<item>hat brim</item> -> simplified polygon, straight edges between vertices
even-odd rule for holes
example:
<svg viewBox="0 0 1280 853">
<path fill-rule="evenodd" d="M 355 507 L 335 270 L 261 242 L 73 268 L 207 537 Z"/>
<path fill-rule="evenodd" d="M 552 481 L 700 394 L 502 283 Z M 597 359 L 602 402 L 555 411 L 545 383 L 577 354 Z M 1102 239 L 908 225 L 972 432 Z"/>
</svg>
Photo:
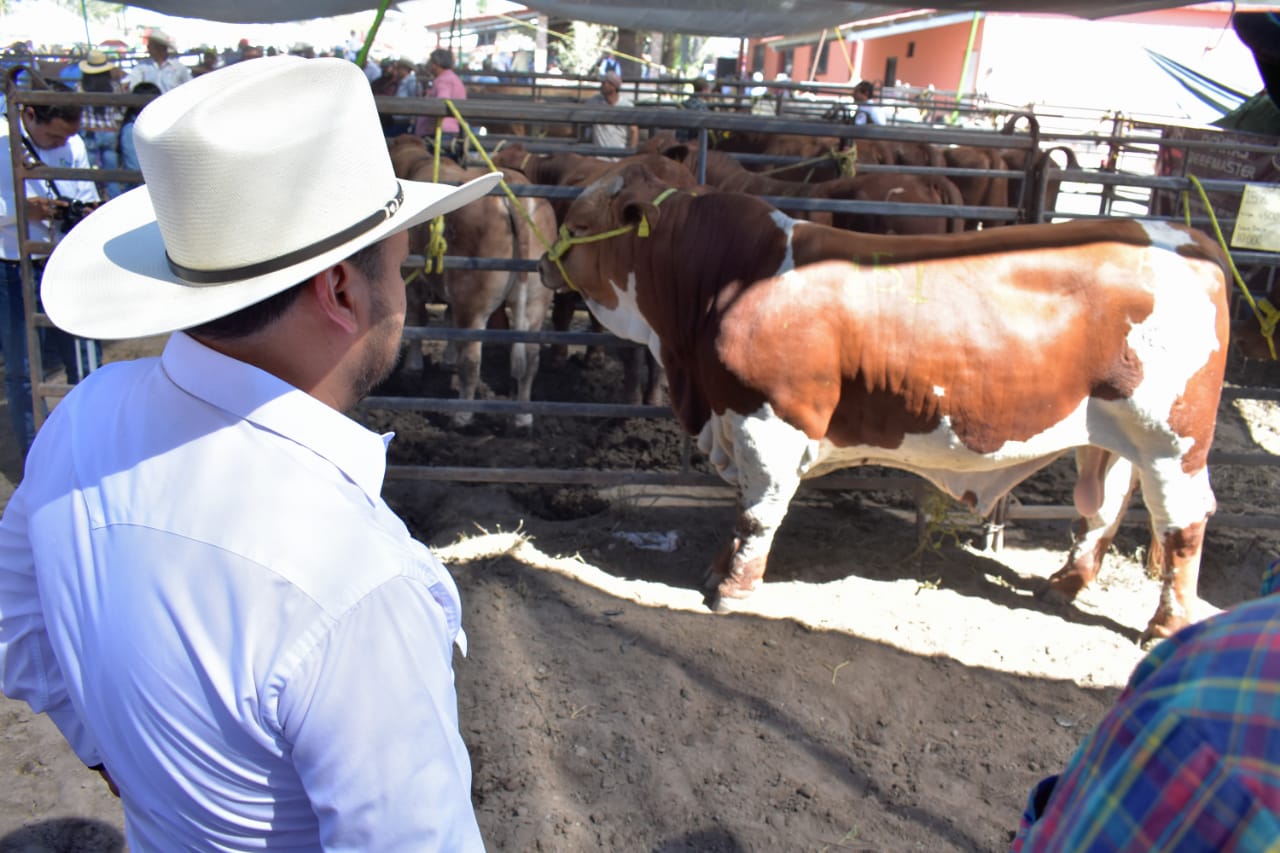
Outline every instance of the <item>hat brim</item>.
<svg viewBox="0 0 1280 853">
<path fill-rule="evenodd" d="M 496 171 L 457 186 L 401 180 L 405 201 L 389 219 L 349 241 L 290 267 L 240 281 L 215 285 L 195 285 L 180 279 L 167 263 L 164 244 L 146 185 L 129 191 L 90 214 L 62 239 L 47 263 L 40 292 L 46 314 L 57 327 L 83 338 L 118 339 L 142 337 L 189 328 L 238 311 L 302 282 L 366 246 L 484 196 L 502 179 Z"/>
</svg>

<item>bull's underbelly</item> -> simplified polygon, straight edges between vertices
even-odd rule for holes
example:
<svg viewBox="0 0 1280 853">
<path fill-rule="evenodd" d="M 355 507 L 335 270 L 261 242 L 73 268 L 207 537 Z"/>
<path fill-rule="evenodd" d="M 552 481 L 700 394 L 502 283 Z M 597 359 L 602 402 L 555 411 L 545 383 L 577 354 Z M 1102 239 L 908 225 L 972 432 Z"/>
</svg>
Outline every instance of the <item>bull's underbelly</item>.
<svg viewBox="0 0 1280 853">
<path fill-rule="evenodd" d="M 1141 436 L 1139 445 L 1129 436 L 1134 432 L 1124 427 L 1136 417 L 1129 403 L 1087 399 L 1059 423 L 1024 441 L 1009 441 L 993 452 L 977 452 L 967 447 L 945 419 L 934 431 L 907 435 L 899 446 L 890 448 L 867 445 L 838 446 L 826 438 L 812 439 L 774 414 L 768 403 L 750 416 L 729 411 L 712 417 L 698 435 L 698 444 L 724 479 L 746 489 L 771 488 L 767 484 L 808 479 L 843 469 L 867 465 L 890 467 L 920 475 L 957 499 L 970 503 L 983 515 L 1013 487 L 1070 448 L 1088 445 L 1103 447 L 1131 459 L 1176 455 L 1177 437 L 1157 431 Z"/>
</svg>

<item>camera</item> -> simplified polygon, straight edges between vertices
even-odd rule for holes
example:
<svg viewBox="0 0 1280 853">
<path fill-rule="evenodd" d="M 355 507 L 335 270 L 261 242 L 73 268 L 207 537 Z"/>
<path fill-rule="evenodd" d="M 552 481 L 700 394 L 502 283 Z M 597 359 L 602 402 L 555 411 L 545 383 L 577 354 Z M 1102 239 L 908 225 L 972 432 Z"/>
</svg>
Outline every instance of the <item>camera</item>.
<svg viewBox="0 0 1280 853">
<path fill-rule="evenodd" d="M 78 199 L 68 201 L 61 209 L 58 221 L 60 230 L 62 234 L 68 233 L 89 213 L 94 209 L 93 205 Z"/>
</svg>

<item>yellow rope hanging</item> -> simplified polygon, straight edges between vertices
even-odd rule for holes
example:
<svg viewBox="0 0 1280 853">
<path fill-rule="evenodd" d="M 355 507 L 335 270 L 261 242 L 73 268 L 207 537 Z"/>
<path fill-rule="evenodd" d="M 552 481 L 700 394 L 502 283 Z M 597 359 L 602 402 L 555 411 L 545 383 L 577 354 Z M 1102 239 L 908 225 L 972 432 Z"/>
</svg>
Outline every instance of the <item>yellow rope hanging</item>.
<svg viewBox="0 0 1280 853">
<path fill-rule="evenodd" d="M 1234 281 L 1238 286 L 1259 323 L 1261 332 L 1267 344 L 1272 360 L 1277 360 L 1277 352 L 1273 336 L 1280 319 L 1280 311 L 1266 298 L 1255 300 L 1245 283 L 1232 258 L 1227 244 L 1205 190 L 1197 177 L 1193 175 L 1186 175 L 1190 185 L 1197 190 L 1200 200 L 1207 212 L 1216 239 L 1223 250 Z M 1188 191 L 1182 191 L 1185 223 L 1190 227 L 1190 200 Z"/>
<path fill-rule="evenodd" d="M 425 268 L 430 272 L 434 266 L 434 274 L 442 274 L 444 266 L 444 259 L 447 249 L 447 242 L 444 236 L 444 216 L 440 215 L 432 219 L 429 226 L 429 236 L 426 254 Z M 433 181 L 439 183 L 440 152 L 442 137 L 442 122 L 437 121 L 435 132 L 435 149 L 433 165 Z"/>
</svg>

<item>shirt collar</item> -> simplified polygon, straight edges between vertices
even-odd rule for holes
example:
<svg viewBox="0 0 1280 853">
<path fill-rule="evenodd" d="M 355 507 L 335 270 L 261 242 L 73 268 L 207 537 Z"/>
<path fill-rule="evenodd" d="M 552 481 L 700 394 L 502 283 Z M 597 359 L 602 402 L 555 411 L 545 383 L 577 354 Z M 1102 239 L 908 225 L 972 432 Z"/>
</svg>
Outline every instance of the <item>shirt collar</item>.
<svg viewBox="0 0 1280 853">
<path fill-rule="evenodd" d="M 180 331 L 170 336 L 161 358 L 162 367 L 170 379 L 186 392 L 257 426 L 276 433 L 309 449 L 329 461 L 364 492 L 372 503 L 379 503 L 386 466 L 386 448 L 393 434 L 377 435 L 336 410 L 266 371 L 216 352 Z"/>
</svg>

